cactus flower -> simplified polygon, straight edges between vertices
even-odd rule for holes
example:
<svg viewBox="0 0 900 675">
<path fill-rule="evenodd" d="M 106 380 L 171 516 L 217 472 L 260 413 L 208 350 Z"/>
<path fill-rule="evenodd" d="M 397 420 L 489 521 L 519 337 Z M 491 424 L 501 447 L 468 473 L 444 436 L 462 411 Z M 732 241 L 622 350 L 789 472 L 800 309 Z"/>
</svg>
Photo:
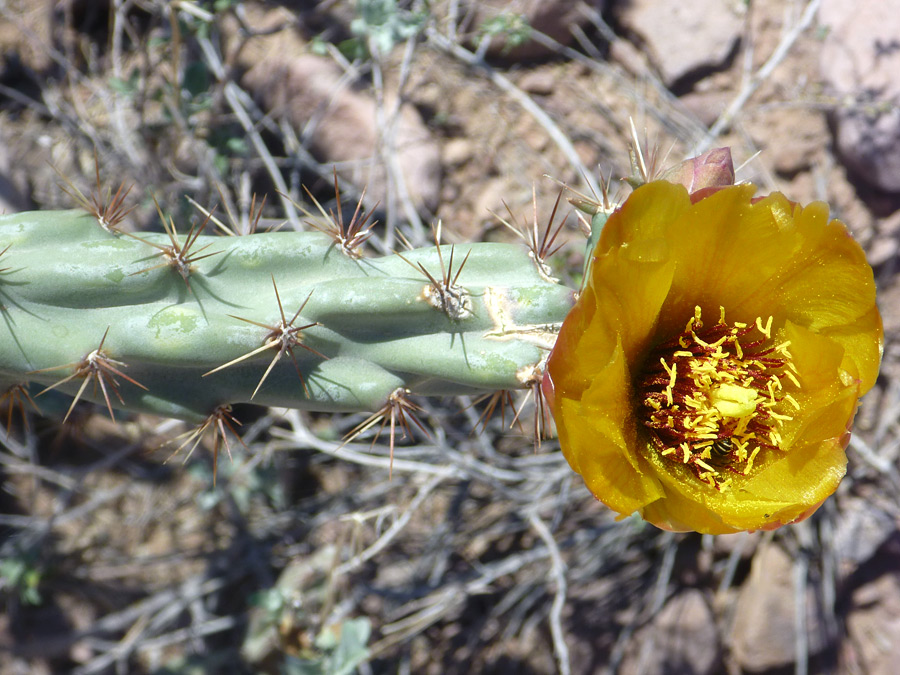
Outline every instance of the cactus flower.
<svg viewBox="0 0 900 675">
<path fill-rule="evenodd" d="M 635 512 L 662 529 L 719 534 L 773 528 L 808 517 L 835 490 L 846 471 L 845 449 L 859 397 L 873 386 L 879 369 L 883 337 L 872 272 L 861 249 L 840 221 L 830 220 L 826 204 L 796 205 L 778 193 L 754 199 L 754 185 L 723 186 L 697 199 L 684 186 L 658 180 L 638 188 L 609 219 L 593 253 L 593 264 L 577 303 L 566 320 L 548 362 L 542 387 L 556 422 L 563 454 L 596 498 L 624 517 Z"/>
</svg>

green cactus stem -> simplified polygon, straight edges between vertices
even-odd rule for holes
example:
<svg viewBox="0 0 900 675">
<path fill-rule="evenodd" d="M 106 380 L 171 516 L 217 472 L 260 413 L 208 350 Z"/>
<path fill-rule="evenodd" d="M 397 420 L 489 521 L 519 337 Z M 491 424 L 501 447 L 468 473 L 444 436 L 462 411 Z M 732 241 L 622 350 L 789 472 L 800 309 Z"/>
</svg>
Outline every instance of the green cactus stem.
<svg viewBox="0 0 900 675">
<path fill-rule="evenodd" d="M 202 235 L 199 228 L 178 235 L 170 220 L 164 234 L 127 235 L 101 225 L 93 214 L 75 210 L 20 213 L 0 217 L 0 308 L 0 394 L 26 384 L 33 395 L 48 388 L 115 408 L 201 421 L 220 407 L 239 402 L 322 411 L 368 411 L 381 409 L 397 390 L 424 395 L 475 394 L 530 387 L 574 299 L 574 291 L 550 279 L 524 245 L 493 243 L 435 246 L 377 258 L 358 257 L 326 232 L 278 232 L 226 237 Z"/>
</svg>

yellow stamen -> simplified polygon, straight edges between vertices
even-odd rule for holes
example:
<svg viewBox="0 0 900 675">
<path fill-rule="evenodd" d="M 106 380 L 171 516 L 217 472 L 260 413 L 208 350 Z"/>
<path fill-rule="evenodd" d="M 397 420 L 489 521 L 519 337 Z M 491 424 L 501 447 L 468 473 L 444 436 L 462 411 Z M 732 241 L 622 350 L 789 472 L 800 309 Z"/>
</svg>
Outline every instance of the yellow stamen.
<svg viewBox="0 0 900 675">
<path fill-rule="evenodd" d="M 791 370 L 787 369 L 784 374 L 797 388 L 801 387 L 800 383 Z"/>
<path fill-rule="evenodd" d="M 747 459 L 747 463 L 743 473 L 744 475 L 748 475 L 752 469 L 754 461 L 756 457 L 760 450 L 760 446 L 756 446 L 750 455 Z"/>
<path fill-rule="evenodd" d="M 771 339 L 771 328 L 773 320 L 773 316 L 769 316 L 767 320 L 765 327 L 762 326 L 762 322 L 761 317 L 757 317 L 755 324 L 758 330 L 764 335 L 766 339 Z"/>
<path fill-rule="evenodd" d="M 702 459 L 695 458 L 695 463 L 702 468 L 716 476 L 718 472 L 712 467 L 702 461 Z"/>
</svg>

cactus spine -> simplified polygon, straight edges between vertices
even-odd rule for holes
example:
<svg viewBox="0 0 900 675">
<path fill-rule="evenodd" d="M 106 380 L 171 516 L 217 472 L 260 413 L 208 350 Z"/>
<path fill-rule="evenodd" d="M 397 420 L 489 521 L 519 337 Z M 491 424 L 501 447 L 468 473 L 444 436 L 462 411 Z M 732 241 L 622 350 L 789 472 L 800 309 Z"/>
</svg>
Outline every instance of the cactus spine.
<svg viewBox="0 0 900 675">
<path fill-rule="evenodd" d="M 0 392 L 40 392 L 48 387 L 113 408 L 157 414 L 199 422 L 229 403 L 246 402 L 329 412 L 379 410 L 401 391 L 424 395 L 476 394 L 531 386 L 574 298 L 574 291 L 549 278 L 542 263 L 522 245 L 493 243 L 436 246 L 378 258 L 362 257 L 326 232 L 277 232 L 228 237 L 177 233 L 169 222 L 166 234 L 124 235 L 93 214 L 75 210 L 21 213 L 0 217 L 0 308 Z"/>
</svg>

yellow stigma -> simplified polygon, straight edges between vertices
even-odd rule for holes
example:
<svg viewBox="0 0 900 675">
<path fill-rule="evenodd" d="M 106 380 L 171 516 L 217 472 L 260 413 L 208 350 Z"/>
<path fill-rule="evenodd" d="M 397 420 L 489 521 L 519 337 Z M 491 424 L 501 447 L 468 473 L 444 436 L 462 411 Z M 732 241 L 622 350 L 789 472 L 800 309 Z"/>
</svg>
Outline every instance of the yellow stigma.
<svg viewBox="0 0 900 675">
<path fill-rule="evenodd" d="M 649 366 L 636 384 L 643 407 L 642 420 L 649 433 L 651 447 L 663 457 L 691 467 L 698 479 L 719 490 L 729 489 L 734 475 L 747 475 L 772 451 L 781 451 L 782 436 L 778 431 L 800 405 L 785 387 L 799 388 L 787 342 L 771 346 L 773 318 L 757 317 L 753 324 L 725 322 L 725 308 L 720 308 L 720 321 L 708 328 L 704 328 L 700 308 L 696 307 L 683 332 L 655 349 L 648 360 Z"/>
<path fill-rule="evenodd" d="M 711 405 L 724 417 L 735 418 L 745 417 L 755 412 L 759 395 L 756 390 L 749 387 L 724 382 L 718 385 L 711 391 L 710 400 Z"/>
</svg>

